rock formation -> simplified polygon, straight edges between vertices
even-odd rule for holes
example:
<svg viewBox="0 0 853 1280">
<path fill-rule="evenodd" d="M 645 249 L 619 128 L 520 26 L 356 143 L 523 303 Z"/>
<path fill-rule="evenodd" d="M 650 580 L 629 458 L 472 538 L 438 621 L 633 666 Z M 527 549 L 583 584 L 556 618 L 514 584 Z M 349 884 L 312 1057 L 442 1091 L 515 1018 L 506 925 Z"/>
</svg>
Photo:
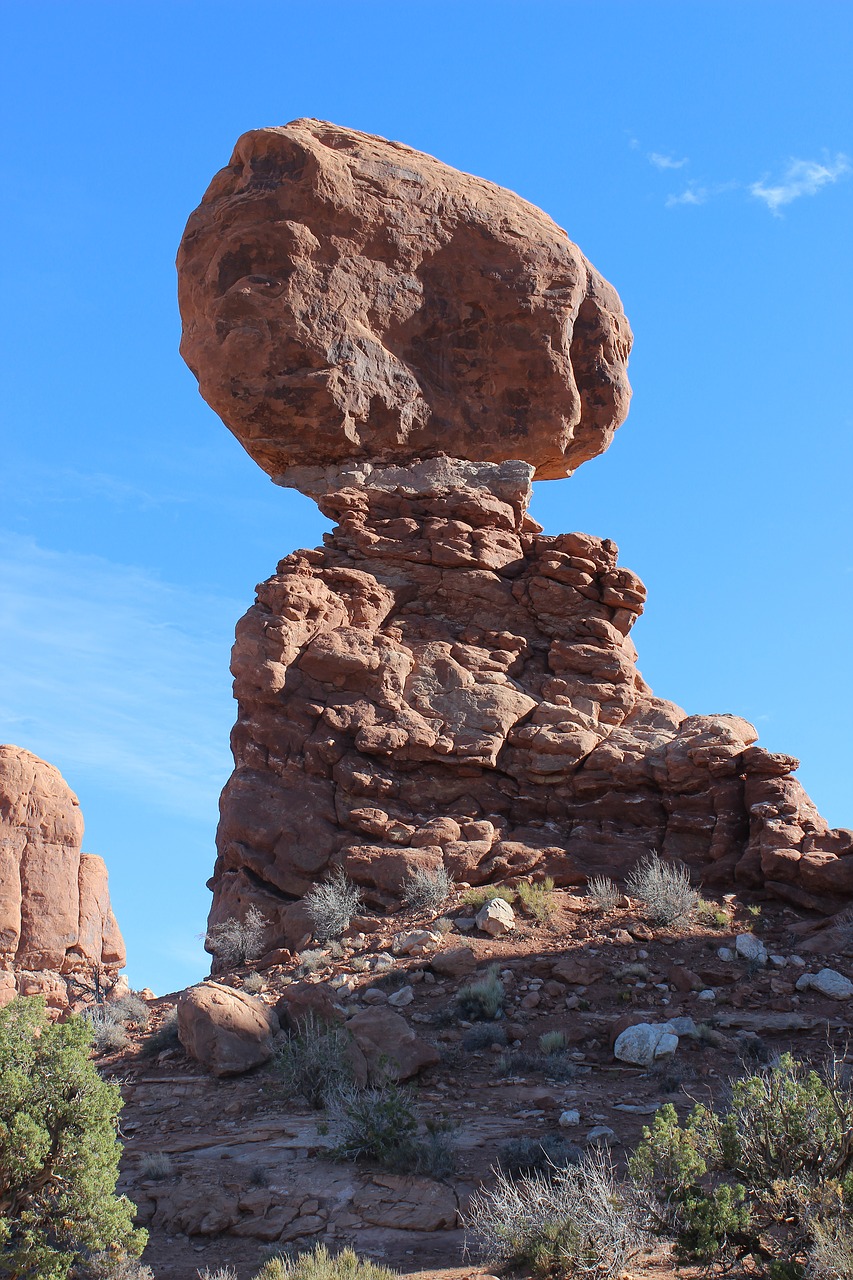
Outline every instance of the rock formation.
<svg viewBox="0 0 853 1280">
<path fill-rule="evenodd" d="M 628 405 L 625 365 L 631 337 L 617 297 L 548 218 L 513 195 L 397 145 L 313 121 L 247 134 L 191 219 L 179 254 L 185 354 L 211 404 L 273 479 L 311 494 L 336 525 L 322 548 L 287 555 L 238 626 L 232 666 L 239 712 L 232 740 L 236 768 L 222 795 L 212 923 L 259 905 L 281 939 L 305 930 L 298 898 L 338 865 L 380 906 L 396 902 L 412 868 L 445 866 L 456 879 L 477 883 L 545 873 L 566 886 L 600 873 L 622 876 L 649 851 L 687 863 L 704 884 L 768 889 L 796 904 L 832 911 L 853 889 L 853 832 L 830 831 L 792 774 L 798 761 L 759 748 L 753 726 L 733 715 L 693 716 L 653 694 L 638 672 L 630 632 L 646 594 L 637 576 L 618 565 L 615 544 L 576 532 L 547 538 L 527 514 L 531 479 L 556 477 L 606 448 Z"/>
<path fill-rule="evenodd" d="M 630 392 L 625 369 L 632 336 L 617 295 L 549 217 L 514 194 L 397 143 L 314 120 L 299 120 L 285 127 L 250 131 L 239 140 L 229 165 L 215 177 L 185 232 L 178 258 L 184 357 L 198 378 L 201 392 L 255 460 L 274 478 L 295 466 L 354 460 L 389 462 L 447 454 L 479 462 L 523 458 L 535 465 L 538 478 L 559 477 L 606 449 L 627 412 Z"/>
<path fill-rule="evenodd" d="M 57 769 L 24 749 L 0 744 L 0 1002 L 7 1003 L 17 991 L 24 995 L 43 994 L 51 1008 L 64 1008 L 90 989 L 95 980 L 111 985 L 125 963 L 125 947 L 109 901 L 107 869 L 101 857 L 80 852 L 84 825 L 77 798 Z"/>
</svg>

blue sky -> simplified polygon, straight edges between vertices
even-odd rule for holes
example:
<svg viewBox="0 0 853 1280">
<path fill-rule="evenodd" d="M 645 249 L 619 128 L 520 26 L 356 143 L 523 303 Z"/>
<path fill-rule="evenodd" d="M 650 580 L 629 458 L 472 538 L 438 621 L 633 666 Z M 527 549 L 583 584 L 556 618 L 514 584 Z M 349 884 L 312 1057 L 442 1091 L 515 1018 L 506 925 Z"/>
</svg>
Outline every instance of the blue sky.
<svg viewBox="0 0 853 1280">
<path fill-rule="evenodd" d="M 623 562 L 647 582 L 649 609 L 635 630 L 641 669 L 656 691 L 695 712 L 734 711 L 754 720 L 767 746 L 802 757 L 801 779 L 832 823 L 853 826 L 851 443 L 853 155 L 853 6 L 845 3 L 730 0 L 400 3 L 179 0 L 2 0 L 0 34 L 6 56 L 0 99 L 3 157 L 2 463 L 0 487 L 0 736 L 54 761 L 81 797 L 88 849 L 107 857 L 133 985 L 175 990 L 206 971 L 198 937 L 206 916 L 218 793 L 230 770 L 228 736 L 234 715 L 227 662 L 235 622 L 283 553 L 318 542 L 325 524 L 309 500 L 274 488 L 205 405 L 180 357 L 173 258 L 186 219 L 243 130 L 312 115 L 400 140 L 519 192 L 548 211 L 619 290 L 635 331 L 632 413 L 609 452 L 567 481 L 538 485 L 533 510 L 549 532 L 580 529 L 617 540 Z"/>
</svg>

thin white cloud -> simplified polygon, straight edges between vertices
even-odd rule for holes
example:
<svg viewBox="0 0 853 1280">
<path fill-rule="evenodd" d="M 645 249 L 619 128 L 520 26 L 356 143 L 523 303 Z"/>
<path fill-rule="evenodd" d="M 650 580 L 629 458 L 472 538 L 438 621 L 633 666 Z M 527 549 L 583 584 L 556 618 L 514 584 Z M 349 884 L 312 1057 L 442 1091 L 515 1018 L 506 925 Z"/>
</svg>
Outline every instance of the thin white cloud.
<svg viewBox="0 0 853 1280">
<path fill-rule="evenodd" d="M 708 188 L 697 186 L 691 184 L 679 194 L 672 194 L 667 197 L 665 203 L 667 208 L 682 205 L 700 205 L 706 203 L 711 193 Z"/>
<path fill-rule="evenodd" d="M 147 804 L 205 822 L 215 810 L 217 795 L 230 770 L 228 732 L 235 716 L 226 669 L 234 624 L 246 605 L 164 584 L 142 570 L 97 557 L 48 550 L 26 537 L 0 533 L 0 741 L 12 742 L 45 757 L 73 778 L 92 773 L 118 790 L 146 797 Z"/>
<path fill-rule="evenodd" d="M 687 157 L 681 159 L 677 159 L 668 155 L 656 152 L 647 153 L 647 158 L 652 165 L 661 170 L 677 170 L 683 168 L 689 162 Z"/>
<path fill-rule="evenodd" d="M 753 183 L 749 189 L 752 196 L 763 201 L 774 215 L 779 216 L 780 208 L 803 196 L 816 195 L 824 186 L 834 183 L 851 172 L 850 159 L 840 152 L 834 159 L 823 163 L 811 160 L 792 159 L 780 181 L 774 185 L 770 185 L 764 180 Z"/>
</svg>

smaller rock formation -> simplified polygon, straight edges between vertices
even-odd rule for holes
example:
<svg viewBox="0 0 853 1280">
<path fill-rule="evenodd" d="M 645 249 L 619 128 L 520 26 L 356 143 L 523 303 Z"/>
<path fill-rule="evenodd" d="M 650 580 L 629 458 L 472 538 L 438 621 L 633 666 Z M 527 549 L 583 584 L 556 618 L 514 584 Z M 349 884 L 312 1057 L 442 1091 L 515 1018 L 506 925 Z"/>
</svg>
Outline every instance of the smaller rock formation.
<svg viewBox="0 0 853 1280">
<path fill-rule="evenodd" d="M 113 986 L 126 959 L 124 943 L 110 905 L 107 870 L 102 858 L 81 852 L 84 824 L 78 800 L 57 769 L 26 750 L 12 745 L 0 745 L 0 1003 L 7 1003 L 16 995 L 45 995 L 49 1007 L 62 1010 L 100 982 L 102 989 Z"/>
</svg>

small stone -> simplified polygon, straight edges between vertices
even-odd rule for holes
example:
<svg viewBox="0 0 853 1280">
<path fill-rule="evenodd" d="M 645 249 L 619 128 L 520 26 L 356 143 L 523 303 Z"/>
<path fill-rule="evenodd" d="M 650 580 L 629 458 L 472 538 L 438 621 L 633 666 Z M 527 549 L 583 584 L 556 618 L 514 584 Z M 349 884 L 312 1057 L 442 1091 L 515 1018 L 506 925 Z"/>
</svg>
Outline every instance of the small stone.
<svg viewBox="0 0 853 1280">
<path fill-rule="evenodd" d="M 404 986 L 388 997 L 388 1004 L 396 1008 L 404 1007 L 412 1003 L 414 999 L 414 989 L 410 986 Z"/>
<path fill-rule="evenodd" d="M 797 968 L 805 968 L 806 962 L 804 958 L 797 954 L 792 954 L 787 959 L 788 964 Z"/>
<path fill-rule="evenodd" d="M 716 1001 L 716 993 L 713 989 L 707 988 L 699 992 L 697 998 L 699 1000 L 710 1002 Z"/>
<path fill-rule="evenodd" d="M 770 964 L 779 969 L 786 967 L 787 963 L 787 960 L 785 956 L 771 954 L 769 958 Z"/>
<path fill-rule="evenodd" d="M 574 994 L 567 997 L 565 1001 L 565 1006 L 567 1010 L 572 1011 L 577 1009 L 580 1004 L 580 998 L 578 995 Z"/>
<path fill-rule="evenodd" d="M 478 929 L 494 937 L 499 936 L 516 928 L 515 916 L 511 905 L 507 902 L 500 898 L 494 898 L 485 903 L 476 916 L 476 924 Z"/>
<path fill-rule="evenodd" d="M 745 933 L 737 936 L 736 941 L 736 952 L 743 959 L 750 963 L 756 964 L 762 967 L 767 966 L 768 954 L 765 946 L 754 934 Z"/>
<path fill-rule="evenodd" d="M 580 1124 L 580 1112 L 576 1109 L 562 1111 L 558 1122 L 559 1126 L 564 1128 L 575 1127 Z"/>
<path fill-rule="evenodd" d="M 717 949 L 717 955 L 720 960 L 724 962 L 731 962 L 735 957 L 735 953 L 731 948 L 723 946 Z"/>
<path fill-rule="evenodd" d="M 366 1005 L 375 1005 L 386 1004 L 389 998 L 386 992 L 379 988 L 368 988 L 361 994 L 361 998 Z"/>
<path fill-rule="evenodd" d="M 796 983 L 796 989 L 800 991 L 812 989 L 829 998 L 843 1000 L 850 999 L 853 994 L 853 982 L 833 969 L 826 968 L 815 974 L 803 974 Z"/>
<path fill-rule="evenodd" d="M 586 1134 L 586 1142 L 589 1144 L 595 1144 L 610 1145 L 616 1141 L 616 1134 L 614 1130 L 606 1125 L 596 1125 Z"/>
</svg>

